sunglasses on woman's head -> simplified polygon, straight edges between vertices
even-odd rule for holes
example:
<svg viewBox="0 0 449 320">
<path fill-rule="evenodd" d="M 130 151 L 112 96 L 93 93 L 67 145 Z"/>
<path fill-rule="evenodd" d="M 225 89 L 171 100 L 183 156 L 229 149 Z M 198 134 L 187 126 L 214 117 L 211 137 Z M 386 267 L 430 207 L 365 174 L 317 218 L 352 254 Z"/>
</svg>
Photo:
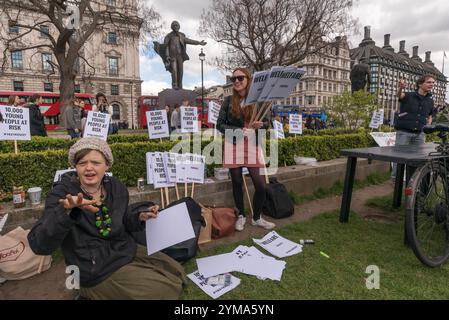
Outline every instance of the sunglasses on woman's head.
<svg viewBox="0 0 449 320">
<path fill-rule="evenodd" d="M 232 76 L 230 79 L 231 82 L 233 83 L 237 81 L 237 80 L 241 82 L 247 77 L 245 76 Z"/>
</svg>

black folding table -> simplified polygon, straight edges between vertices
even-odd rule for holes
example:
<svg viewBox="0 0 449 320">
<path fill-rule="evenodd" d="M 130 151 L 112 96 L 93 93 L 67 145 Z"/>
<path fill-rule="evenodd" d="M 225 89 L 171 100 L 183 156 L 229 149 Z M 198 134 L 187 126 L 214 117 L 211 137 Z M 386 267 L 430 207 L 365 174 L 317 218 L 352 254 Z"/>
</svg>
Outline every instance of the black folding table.
<svg viewBox="0 0 449 320">
<path fill-rule="evenodd" d="M 401 201 L 402 195 L 405 166 L 418 167 L 426 163 L 429 159 L 429 153 L 436 151 L 437 144 L 433 143 L 428 143 L 420 145 L 394 146 L 390 147 L 378 147 L 354 149 L 346 149 L 341 151 L 341 155 L 348 157 L 345 178 L 343 194 L 340 213 L 340 223 L 348 223 L 356 166 L 357 162 L 357 158 L 365 158 L 371 160 L 383 161 L 397 163 L 397 169 L 394 190 L 393 203 L 393 207 L 397 208 L 401 206 Z M 405 180 L 408 181 L 410 177 Z"/>
</svg>

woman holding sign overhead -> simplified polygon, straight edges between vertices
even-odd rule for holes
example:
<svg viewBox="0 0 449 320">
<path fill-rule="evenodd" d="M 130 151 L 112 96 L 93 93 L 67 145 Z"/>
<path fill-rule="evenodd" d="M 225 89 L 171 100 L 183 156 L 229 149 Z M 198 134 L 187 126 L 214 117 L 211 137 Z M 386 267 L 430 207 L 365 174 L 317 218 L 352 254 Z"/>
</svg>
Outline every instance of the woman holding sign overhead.
<svg viewBox="0 0 449 320">
<path fill-rule="evenodd" d="M 89 299 L 177 299 L 186 280 L 184 270 L 180 264 L 165 254 L 158 252 L 148 257 L 146 247 L 137 245 L 130 232 L 141 232 L 145 227 L 145 221 L 154 218 L 158 215 L 159 206 L 152 204 L 147 208 L 130 211 L 128 207 L 129 196 L 127 188 L 115 178 L 106 176 L 106 171 L 113 165 L 113 156 L 111 150 L 105 141 L 95 138 L 82 138 L 71 147 L 69 153 L 69 162 L 77 170 L 63 175 L 60 182 L 56 183 L 48 194 L 43 215 L 30 232 L 28 238 L 31 248 L 37 255 L 48 255 L 61 246 L 67 266 L 75 266 L 79 269 L 80 281 L 80 294 Z"/>
<path fill-rule="evenodd" d="M 250 72 L 244 68 L 237 68 L 230 79 L 233 84 L 233 95 L 225 99 L 221 108 L 217 122 L 217 128 L 225 137 L 224 160 L 224 167 L 229 168 L 232 182 L 234 199 L 236 207 L 238 211 L 238 218 L 235 227 L 237 231 L 242 231 L 246 222 L 244 210 L 243 191 L 243 179 L 242 171 L 243 167 L 247 167 L 255 188 L 255 193 L 253 199 L 253 210 L 252 225 L 261 227 L 267 229 L 273 229 L 276 225 L 262 218 L 261 214 L 266 195 L 266 186 L 265 179 L 261 173 L 261 168 L 265 167 L 261 151 L 257 139 L 257 130 L 262 128 L 267 130 L 269 126 L 269 121 L 265 118 L 261 121 L 255 121 L 251 122 L 251 118 L 255 110 L 255 105 L 245 106 L 245 100 L 248 94 L 250 88 L 251 76 Z"/>
</svg>

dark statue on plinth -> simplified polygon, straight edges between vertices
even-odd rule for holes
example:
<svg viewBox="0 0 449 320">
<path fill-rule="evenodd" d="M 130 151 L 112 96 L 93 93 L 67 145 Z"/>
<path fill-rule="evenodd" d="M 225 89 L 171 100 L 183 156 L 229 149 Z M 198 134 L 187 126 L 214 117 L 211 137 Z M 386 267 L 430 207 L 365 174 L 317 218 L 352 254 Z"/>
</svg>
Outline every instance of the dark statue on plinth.
<svg viewBox="0 0 449 320">
<path fill-rule="evenodd" d="M 180 26 L 179 22 L 173 21 L 171 25 L 172 32 L 166 35 L 163 45 L 157 42 L 154 42 L 154 49 L 161 57 L 165 66 L 166 70 L 170 72 L 172 77 L 172 88 L 176 90 L 182 89 L 183 67 L 183 62 L 190 59 L 186 52 L 186 44 L 206 46 L 206 41 L 198 41 L 187 38 L 183 33 L 179 32 Z"/>
<path fill-rule="evenodd" d="M 355 91 L 364 90 L 369 90 L 370 83 L 371 81 L 370 68 L 368 64 L 363 60 L 360 60 L 358 64 L 354 65 L 350 73 L 351 87 L 352 94 L 353 93 L 357 92 Z"/>
</svg>

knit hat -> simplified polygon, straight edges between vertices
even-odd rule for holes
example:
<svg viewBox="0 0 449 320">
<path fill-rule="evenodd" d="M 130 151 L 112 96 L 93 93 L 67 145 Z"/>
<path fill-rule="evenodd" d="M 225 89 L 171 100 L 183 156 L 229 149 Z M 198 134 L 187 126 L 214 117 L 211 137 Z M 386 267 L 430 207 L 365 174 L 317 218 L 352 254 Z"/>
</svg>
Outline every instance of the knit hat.
<svg viewBox="0 0 449 320">
<path fill-rule="evenodd" d="M 97 150 L 103 154 L 106 160 L 109 167 L 113 166 L 113 157 L 112 152 L 109 146 L 106 141 L 96 138 L 83 138 L 78 141 L 70 148 L 69 153 L 69 162 L 72 167 L 76 166 L 75 160 L 75 156 L 79 151 L 87 149 Z"/>
</svg>

